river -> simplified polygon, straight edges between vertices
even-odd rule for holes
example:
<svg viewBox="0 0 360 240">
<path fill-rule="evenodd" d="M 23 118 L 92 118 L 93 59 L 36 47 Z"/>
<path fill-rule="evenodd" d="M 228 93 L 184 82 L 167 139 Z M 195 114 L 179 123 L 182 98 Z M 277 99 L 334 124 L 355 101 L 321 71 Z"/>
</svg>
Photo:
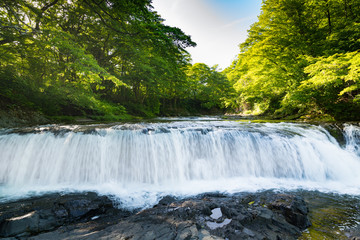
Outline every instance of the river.
<svg viewBox="0 0 360 240">
<path fill-rule="evenodd" d="M 340 144 L 323 126 L 300 123 L 255 123 L 248 121 L 227 121 L 216 118 L 180 118 L 178 119 L 159 119 L 152 122 L 79 125 L 49 125 L 16 129 L 4 129 L 0 131 L 0 201 L 6 201 L 17 198 L 49 192 L 95 191 L 101 194 L 110 195 L 123 206 L 130 208 L 144 208 L 154 205 L 162 196 L 171 195 L 183 197 L 206 192 L 220 192 L 230 194 L 240 192 L 252 192 L 264 190 L 317 192 L 330 195 L 349 196 L 353 199 L 360 195 L 360 129 L 357 125 L 345 124 L 343 134 L 344 141 Z"/>
<path fill-rule="evenodd" d="M 360 128 L 352 125 L 346 125 L 344 131 L 346 142 L 342 147 L 322 126 L 293 123 L 253 123 L 241 121 L 221 121 L 215 118 L 197 118 L 149 123 L 102 124 L 96 125 L 51 125 L 20 129 L 2 130 L 0 137 L 0 169 L 1 197 L 5 198 L 50 191 L 94 190 L 104 194 L 111 194 L 118 197 L 131 207 L 150 205 L 157 201 L 160 196 L 169 194 L 186 195 L 212 191 L 230 192 L 253 191 L 268 189 L 282 189 L 287 190 L 302 189 L 360 195 L 360 152 L 358 145 L 360 138 Z"/>
</svg>

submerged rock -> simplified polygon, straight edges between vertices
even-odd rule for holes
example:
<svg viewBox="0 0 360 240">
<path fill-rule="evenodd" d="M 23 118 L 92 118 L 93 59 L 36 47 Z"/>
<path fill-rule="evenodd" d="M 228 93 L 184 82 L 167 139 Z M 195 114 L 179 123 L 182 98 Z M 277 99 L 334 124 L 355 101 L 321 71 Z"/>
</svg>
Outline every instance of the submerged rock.
<svg viewBox="0 0 360 240">
<path fill-rule="evenodd" d="M 62 195 L 56 194 L 22 200 L 11 203 L 4 203 L 0 205 L 0 237 L 14 237 L 22 239 L 79 239 L 83 238 L 90 239 L 126 239 L 296 239 L 306 227 L 310 225 L 307 215 L 307 206 L 302 199 L 294 195 L 264 192 L 255 194 L 240 194 L 236 196 L 230 196 L 211 194 L 206 194 L 191 198 L 179 200 L 170 196 L 165 197 L 159 204 L 151 208 L 136 212 L 132 212 L 115 208 L 109 198 L 92 193 Z"/>
<path fill-rule="evenodd" d="M 346 145 L 346 139 L 344 131 L 344 124 L 340 123 L 334 123 L 328 124 L 324 123 L 322 124 L 321 124 L 329 133 L 331 136 L 335 138 L 335 139 L 341 147 L 345 147 Z"/>
</svg>

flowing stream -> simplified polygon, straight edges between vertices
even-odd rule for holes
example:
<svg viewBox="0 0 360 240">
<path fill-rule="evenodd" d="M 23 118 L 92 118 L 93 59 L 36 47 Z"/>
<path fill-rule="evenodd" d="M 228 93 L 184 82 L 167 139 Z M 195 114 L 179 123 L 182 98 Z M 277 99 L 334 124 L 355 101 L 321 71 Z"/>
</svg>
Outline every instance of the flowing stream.
<svg viewBox="0 0 360 240">
<path fill-rule="evenodd" d="M 142 207 L 151 206 L 161 197 L 169 194 L 183 196 L 216 191 L 228 193 L 274 189 L 291 191 L 300 189 L 356 195 L 360 195 L 360 128 L 353 125 L 346 125 L 344 129 L 345 144 L 341 145 L 321 126 L 291 123 L 258 123 L 227 121 L 212 119 L 189 119 L 182 120 L 152 123 L 81 125 L 71 125 L 67 126 L 51 125 L 32 128 L 1 130 L 0 135 L 0 200 L 4 201 L 15 198 L 52 191 L 96 191 L 102 194 L 111 195 L 127 207 Z"/>
</svg>

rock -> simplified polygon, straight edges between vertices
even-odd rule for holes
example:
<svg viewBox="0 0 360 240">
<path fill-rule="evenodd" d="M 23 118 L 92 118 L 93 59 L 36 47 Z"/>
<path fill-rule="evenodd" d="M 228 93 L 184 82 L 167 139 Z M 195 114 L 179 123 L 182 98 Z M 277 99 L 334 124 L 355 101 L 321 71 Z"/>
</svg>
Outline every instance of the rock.
<svg viewBox="0 0 360 240">
<path fill-rule="evenodd" d="M 303 199 L 300 198 L 294 195 L 284 194 L 278 194 L 276 195 L 275 195 L 273 200 L 268 204 L 269 208 L 278 211 L 285 217 L 286 221 L 295 226 L 296 226 L 301 230 L 303 230 L 311 226 L 311 224 L 307 216 L 307 215 L 309 211 Z"/>
<path fill-rule="evenodd" d="M 1 106 L 1 98 L 0 101 L 0 129 L 3 128 L 10 128 L 26 126 L 33 125 L 45 124 L 50 122 L 50 120 L 45 117 L 41 112 L 34 111 L 29 109 L 22 108 L 17 106 Z"/>
<path fill-rule="evenodd" d="M 176 199 L 176 198 L 172 196 L 168 196 L 170 195 L 163 197 L 159 202 L 158 204 L 161 205 L 167 205 L 177 200 Z"/>
<path fill-rule="evenodd" d="M 356 227 L 349 229 L 347 233 L 346 234 L 349 239 L 354 240 L 360 240 L 360 225 L 359 223 Z"/>
<path fill-rule="evenodd" d="M 22 235 L 27 232 L 37 232 L 39 228 L 39 216 L 37 212 L 33 211 L 31 212 L 21 216 L 14 217 L 7 219 L 0 224 L 0 231 L 1 235 L 0 236 L 5 237 L 11 236 Z"/>
<path fill-rule="evenodd" d="M 52 230 L 60 226 L 83 220 L 86 221 L 97 215 L 102 215 L 108 212 L 120 210 L 114 208 L 110 199 L 106 197 L 98 195 L 94 193 L 80 193 L 78 194 L 69 194 L 63 196 L 59 194 L 51 194 L 40 197 L 35 197 L 11 203 L 0 205 L 0 210 L 1 214 L 0 221 L 0 237 L 22 236 L 35 235 L 41 232 Z"/>
<path fill-rule="evenodd" d="M 207 194 L 186 199 L 178 200 L 170 196 L 166 196 L 155 207 L 136 212 L 129 212 L 114 208 L 110 199 L 93 193 L 62 195 L 57 194 L 0 205 L 1 219 L 1 237 L 13 237 L 31 239 L 131 239 L 241 239 L 297 239 L 300 235 L 303 228 L 307 223 L 307 208 L 303 199 L 287 194 L 278 194 L 265 192 L 254 194 L 244 194 L 236 196 L 229 196 L 218 194 L 211 195 Z"/>
<path fill-rule="evenodd" d="M 330 134 L 333 138 L 334 137 L 341 147 L 345 147 L 346 145 L 346 139 L 344 133 L 344 124 L 340 123 L 330 123 L 332 124 L 326 123 L 322 123 L 321 126 L 325 128 Z"/>
</svg>

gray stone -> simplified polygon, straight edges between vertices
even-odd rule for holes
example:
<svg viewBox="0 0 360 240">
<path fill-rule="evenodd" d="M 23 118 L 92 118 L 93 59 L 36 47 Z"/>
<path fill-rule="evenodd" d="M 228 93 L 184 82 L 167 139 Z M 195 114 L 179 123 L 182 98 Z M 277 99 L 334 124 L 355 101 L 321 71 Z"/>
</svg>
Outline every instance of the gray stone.
<svg viewBox="0 0 360 240">
<path fill-rule="evenodd" d="M 5 213 L 0 216 L 0 237 L 13 237 L 39 240 L 44 239 L 156 239 L 164 240 L 171 239 L 203 239 L 207 240 L 220 239 L 296 239 L 300 236 L 304 223 L 303 219 L 307 218 L 307 208 L 304 201 L 291 195 L 264 192 L 255 194 L 244 194 L 237 196 L 228 196 L 217 194 L 208 194 L 181 200 L 177 200 L 171 197 L 165 197 L 163 201 L 152 208 L 131 212 L 115 208 L 109 198 L 98 195 L 94 193 L 72 194 L 63 196 L 56 194 L 35 198 L 22 200 L 12 203 L 0 204 L 0 212 Z M 9 225 L 10 219 L 17 220 L 10 223 L 14 226 Z"/>
<path fill-rule="evenodd" d="M 36 232 L 38 231 L 39 223 L 39 215 L 34 211 L 33 211 L 26 214 L 19 216 L 15 216 L 5 220 L 1 222 L 0 227 L 0 236 L 5 237 L 20 235 L 24 235 L 25 232 L 26 234 L 27 232 L 26 236 L 32 232 Z"/>
<path fill-rule="evenodd" d="M 294 195 L 284 194 L 277 194 L 274 198 L 269 204 L 269 208 L 275 210 L 279 211 L 285 217 L 286 221 L 298 227 L 302 230 L 303 230 L 307 228 L 312 225 L 311 224 L 309 220 L 307 215 L 308 213 L 308 209 L 303 199 L 298 197 Z"/>
</svg>

